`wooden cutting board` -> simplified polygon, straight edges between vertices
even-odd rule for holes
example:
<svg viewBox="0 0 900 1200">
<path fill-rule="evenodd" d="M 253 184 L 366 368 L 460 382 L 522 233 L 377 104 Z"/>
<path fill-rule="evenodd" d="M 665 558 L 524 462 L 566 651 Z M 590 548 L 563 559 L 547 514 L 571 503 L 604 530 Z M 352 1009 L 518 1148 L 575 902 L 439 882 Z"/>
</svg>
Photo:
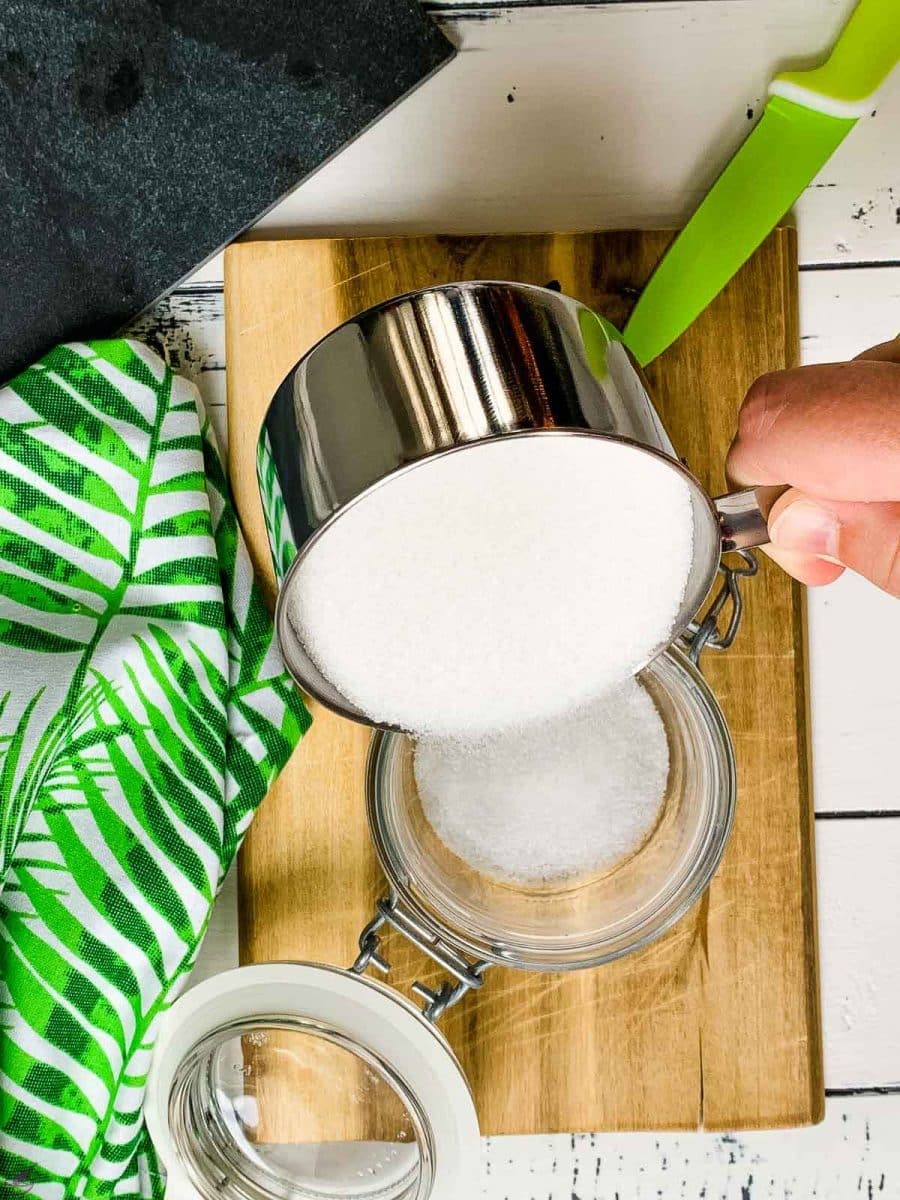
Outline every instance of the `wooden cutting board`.
<svg viewBox="0 0 900 1200">
<path fill-rule="evenodd" d="M 735 828 L 723 862 L 705 899 L 659 943 L 612 965 L 564 976 L 493 969 L 484 988 L 449 1012 L 441 1024 L 471 1082 L 484 1134 L 623 1129 L 742 1128 L 807 1124 L 822 1119 L 824 1105 L 802 590 L 765 559 L 758 577 L 747 584 L 744 626 L 732 651 L 705 659 L 705 670 L 729 720 L 738 755 L 739 795 Z M 669 231 L 506 237 L 435 237 L 238 243 L 226 252 L 226 329 L 230 464 L 235 497 L 258 573 L 275 593 L 255 475 L 256 434 L 274 388 L 304 351 L 341 321 L 370 305 L 411 289 L 453 280 L 496 278 L 546 284 L 551 281 L 621 325 L 637 293 L 673 236 Z M 250 830 L 240 860 L 240 960 L 302 959 L 347 965 L 355 958 L 357 935 L 386 889 L 368 836 L 362 779 L 368 731 L 316 707 L 313 728 L 269 795 Z M 652 393 L 673 442 L 713 495 L 725 490 L 722 465 L 745 389 L 761 373 L 796 364 L 798 345 L 796 237 L 790 229 L 777 230 L 688 333 L 647 371 Z M 438 975 L 394 935 L 388 953 L 397 987 Z"/>
</svg>

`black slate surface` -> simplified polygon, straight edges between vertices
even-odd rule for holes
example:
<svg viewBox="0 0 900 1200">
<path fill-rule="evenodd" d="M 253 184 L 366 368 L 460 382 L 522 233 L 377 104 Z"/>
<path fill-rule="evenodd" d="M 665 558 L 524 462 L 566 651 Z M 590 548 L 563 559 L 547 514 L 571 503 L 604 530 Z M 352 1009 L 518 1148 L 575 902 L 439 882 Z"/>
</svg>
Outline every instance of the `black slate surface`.
<svg viewBox="0 0 900 1200">
<path fill-rule="evenodd" d="M 450 45 L 413 0 L 0 0 L 0 381 L 60 340 L 111 334 L 244 228 L 453 54 Z"/>
</svg>

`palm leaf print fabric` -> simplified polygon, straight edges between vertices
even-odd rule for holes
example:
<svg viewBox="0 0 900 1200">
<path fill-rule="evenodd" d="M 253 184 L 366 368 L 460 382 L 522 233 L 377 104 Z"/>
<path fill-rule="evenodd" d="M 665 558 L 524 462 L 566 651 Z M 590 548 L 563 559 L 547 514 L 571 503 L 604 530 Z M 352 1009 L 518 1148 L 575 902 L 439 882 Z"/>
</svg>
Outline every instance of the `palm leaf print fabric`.
<svg viewBox="0 0 900 1200">
<path fill-rule="evenodd" d="M 121 340 L 60 346 L 0 391 L 0 1178 L 11 1192 L 45 1198 L 162 1196 L 164 1187 L 140 1114 L 157 1017 L 174 998 L 195 960 L 219 885 L 256 807 L 308 724 L 309 717 L 286 675 L 236 521 L 220 459 L 196 390 L 141 344 Z"/>
</svg>

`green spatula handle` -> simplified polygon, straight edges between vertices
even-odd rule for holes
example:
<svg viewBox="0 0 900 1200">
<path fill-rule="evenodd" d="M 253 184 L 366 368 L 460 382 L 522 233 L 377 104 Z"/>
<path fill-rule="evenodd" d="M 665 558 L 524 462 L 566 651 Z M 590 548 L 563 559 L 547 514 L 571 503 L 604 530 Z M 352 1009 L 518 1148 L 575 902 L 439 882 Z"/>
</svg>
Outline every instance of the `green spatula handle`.
<svg viewBox="0 0 900 1200">
<path fill-rule="evenodd" d="M 885 80 L 900 59 L 900 2 L 896 0 L 860 0 L 824 64 L 814 70 L 787 72 L 778 75 L 772 86 L 772 92 L 803 103 L 793 89 L 799 89 L 832 102 L 832 106 L 821 109 L 836 115 L 862 115 L 834 111 L 834 107 L 864 105 Z"/>
</svg>

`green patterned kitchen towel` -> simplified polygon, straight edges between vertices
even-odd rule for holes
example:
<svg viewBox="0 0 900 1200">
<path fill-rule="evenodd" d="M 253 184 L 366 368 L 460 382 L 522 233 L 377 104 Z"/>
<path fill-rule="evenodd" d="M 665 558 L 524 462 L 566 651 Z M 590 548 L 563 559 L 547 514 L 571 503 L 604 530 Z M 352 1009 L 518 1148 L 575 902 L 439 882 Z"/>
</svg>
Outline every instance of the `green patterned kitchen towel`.
<svg viewBox="0 0 900 1200">
<path fill-rule="evenodd" d="M 140 1112 L 157 1020 L 187 977 L 206 927 L 214 897 L 255 809 L 310 721 L 286 674 L 237 524 L 214 439 L 196 390 L 139 343 L 121 340 L 59 346 L 0 392 L 0 1182 L 0 1196 L 24 1193 L 41 1198 L 162 1196 L 164 1188 Z"/>
</svg>

